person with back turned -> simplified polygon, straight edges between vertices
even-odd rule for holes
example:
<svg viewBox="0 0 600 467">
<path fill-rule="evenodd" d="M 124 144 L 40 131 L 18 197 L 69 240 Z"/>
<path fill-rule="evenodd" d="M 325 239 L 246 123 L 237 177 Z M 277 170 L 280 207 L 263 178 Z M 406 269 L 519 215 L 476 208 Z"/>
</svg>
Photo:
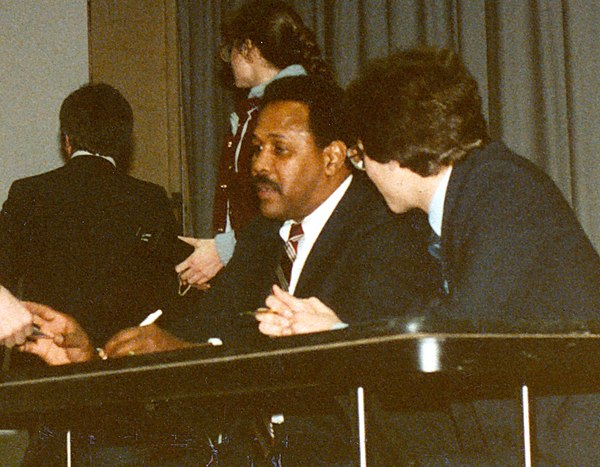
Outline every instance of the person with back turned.
<svg viewBox="0 0 600 467">
<path fill-rule="evenodd" d="M 195 248 L 195 252 L 176 267 L 183 282 L 202 289 L 225 266 L 233 255 L 236 239 L 259 213 L 259 202 L 253 187 L 251 172 L 252 150 L 252 136 L 257 120 L 260 102 L 267 86 L 283 77 L 310 75 L 320 76 L 333 80 L 332 71 L 324 60 L 314 34 L 304 23 L 298 13 L 288 3 L 278 0 L 252 0 L 243 4 L 222 22 L 220 56 L 230 69 L 235 87 L 244 98 L 235 101 L 235 110 L 230 116 L 231 129 L 225 140 L 220 160 L 213 209 L 213 222 L 214 238 L 206 239 L 183 238 Z"/>
<path fill-rule="evenodd" d="M 177 276 L 173 268 L 182 259 L 175 256 L 178 228 L 165 190 L 160 186 L 131 177 L 125 173 L 130 160 L 133 141 L 133 113 L 130 104 L 118 90 L 107 84 L 85 84 L 65 98 L 60 109 L 60 137 L 67 161 L 64 166 L 46 173 L 14 181 L 0 215 L 0 282 L 22 299 L 42 303 L 69 313 L 84 327 L 87 333 L 85 352 L 71 354 L 62 361 L 96 355 L 94 349 L 103 346 L 108 338 L 121 329 L 137 325 L 150 313 L 161 307 L 168 316 L 165 304 L 177 301 Z M 120 442 L 119 435 L 129 436 L 135 429 L 122 422 L 119 427 L 107 420 L 98 422 L 92 429 L 95 443 L 90 443 L 88 427 L 72 424 L 73 439 L 83 456 L 88 450 L 108 453 Z M 32 442 L 26 456 L 26 465 L 63 463 L 65 433 L 55 425 L 32 432 Z M 13 353 L 12 366 L 37 364 L 25 355 Z M 50 339 L 31 337 L 24 346 L 40 344 Z"/>
<path fill-rule="evenodd" d="M 67 163 L 61 168 L 13 182 L 0 214 L 0 282 L 23 299 L 46 304 L 70 314 L 84 327 L 96 346 L 102 346 L 108 338 L 121 329 L 137 324 L 147 315 L 177 295 L 176 259 L 171 259 L 163 246 L 178 243 L 176 221 L 164 188 L 129 176 L 125 173 L 132 149 L 133 115 L 130 105 L 120 92 L 108 84 L 88 84 L 73 92 L 63 101 L 60 111 L 60 132 Z"/>
</svg>

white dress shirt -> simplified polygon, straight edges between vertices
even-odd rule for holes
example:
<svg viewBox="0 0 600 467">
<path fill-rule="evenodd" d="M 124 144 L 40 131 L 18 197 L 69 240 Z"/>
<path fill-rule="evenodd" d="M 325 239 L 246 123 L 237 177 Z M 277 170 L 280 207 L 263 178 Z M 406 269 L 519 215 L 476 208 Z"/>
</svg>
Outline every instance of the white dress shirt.
<svg viewBox="0 0 600 467">
<path fill-rule="evenodd" d="M 442 230 L 444 209 L 447 188 L 452 171 L 452 167 L 450 166 L 444 175 L 433 196 L 429 206 L 428 219 L 430 225 L 434 232 L 441 238 L 442 234 Z"/>
<path fill-rule="evenodd" d="M 70 157 L 71 159 L 80 156 L 90 156 L 99 157 L 110 162 L 114 167 L 116 167 L 116 163 L 114 159 L 112 157 L 106 156 L 101 155 L 97 153 L 92 153 L 88 151 L 84 150 L 76 150 Z"/>
<path fill-rule="evenodd" d="M 293 295 L 305 263 L 315 242 L 320 234 L 321 231 L 347 190 L 352 180 L 352 175 L 349 175 L 344 181 L 320 206 L 302 220 L 303 236 L 299 241 L 296 259 L 293 263 L 289 287 L 289 292 Z M 296 221 L 290 220 L 286 220 L 278 232 L 284 241 L 288 239 L 291 226 Z"/>
</svg>

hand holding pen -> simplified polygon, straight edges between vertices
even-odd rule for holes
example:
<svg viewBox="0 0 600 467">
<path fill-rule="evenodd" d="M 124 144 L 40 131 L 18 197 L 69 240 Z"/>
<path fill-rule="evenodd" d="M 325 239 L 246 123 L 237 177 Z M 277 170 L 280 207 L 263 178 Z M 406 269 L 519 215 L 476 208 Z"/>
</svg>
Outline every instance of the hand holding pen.
<svg viewBox="0 0 600 467">
<path fill-rule="evenodd" d="M 121 331 L 111 338 L 104 348 L 104 351 L 109 358 L 143 354 L 148 353 L 171 350 L 187 347 L 193 345 L 184 341 L 161 329 L 155 322 L 162 313 L 158 310 L 151 314 L 136 327 L 129 328 Z"/>
<path fill-rule="evenodd" d="M 148 326 L 154 323 L 162 314 L 162 310 L 159 309 L 154 312 L 149 314 L 138 326 L 143 327 Z M 108 359 L 108 355 L 103 348 L 96 348 L 97 353 L 99 357 L 103 360 Z M 135 351 L 129 351 L 128 355 L 135 355 Z"/>
<path fill-rule="evenodd" d="M 259 330 L 264 334 L 275 337 L 334 330 L 348 327 L 338 317 L 335 312 L 319 300 L 313 297 L 304 299 L 295 297 L 274 284 L 272 294 L 265 300 L 266 312 L 261 309 L 254 316 L 259 323 Z"/>
<path fill-rule="evenodd" d="M 50 365 L 59 365 L 87 361 L 95 357 L 95 351 L 88 336 L 73 317 L 55 310 L 47 306 L 30 302 L 24 302 L 25 307 L 33 314 L 34 331 L 30 338 L 21 346 L 19 350 L 35 354 L 42 358 Z"/>
</svg>

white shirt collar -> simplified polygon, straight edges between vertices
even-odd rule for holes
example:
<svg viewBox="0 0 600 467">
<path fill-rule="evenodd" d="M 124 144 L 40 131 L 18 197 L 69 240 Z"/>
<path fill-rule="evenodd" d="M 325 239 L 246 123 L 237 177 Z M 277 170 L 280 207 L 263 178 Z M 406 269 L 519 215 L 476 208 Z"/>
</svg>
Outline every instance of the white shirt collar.
<svg viewBox="0 0 600 467">
<path fill-rule="evenodd" d="M 436 189 L 429 206 L 428 220 L 431 227 L 437 235 L 441 237 L 442 231 L 444 208 L 446 193 L 451 173 L 452 173 L 452 166 L 450 166 L 441 179 L 440 183 Z"/>
<path fill-rule="evenodd" d="M 84 150 L 78 150 L 71 154 L 70 158 L 72 159 L 79 156 L 90 156 L 99 157 L 108 161 L 116 168 L 116 163 L 114 159 L 114 158 L 108 156 L 104 156 L 97 153 L 92 153 L 88 151 Z"/>
<path fill-rule="evenodd" d="M 340 185 L 324 202 L 311 213 L 302 220 L 302 225 L 304 236 L 298 241 L 298 250 L 296 258 L 293 264 L 289 288 L 289 292 L 293 294 L 305 263 L 313 246 L 325 225 L 347 190 L 352 180 L 352 175 L 349 175 Z M 286 220 L 281 227 L 279 231 L 281 237 L 285 242 L 288 239 L 291 226 L 296 221 L 290 220 Z"/>
</svg>

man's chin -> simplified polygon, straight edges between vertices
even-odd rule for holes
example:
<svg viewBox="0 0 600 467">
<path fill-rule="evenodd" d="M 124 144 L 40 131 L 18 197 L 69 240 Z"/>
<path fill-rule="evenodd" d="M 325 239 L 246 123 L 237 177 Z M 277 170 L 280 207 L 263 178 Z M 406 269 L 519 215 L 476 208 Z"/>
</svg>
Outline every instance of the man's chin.
<svg viewBox="0 0 600 467">
<path fill-rule="evenodd" d="M 268 219 L 279 220 L 286 220 L 285 214 L 283 210 L 278 206 L 276 206 L 272 203 L 268 203 L 261 200 L 260 206 L 260 210 L 262 215 Z"/>
</svg>

